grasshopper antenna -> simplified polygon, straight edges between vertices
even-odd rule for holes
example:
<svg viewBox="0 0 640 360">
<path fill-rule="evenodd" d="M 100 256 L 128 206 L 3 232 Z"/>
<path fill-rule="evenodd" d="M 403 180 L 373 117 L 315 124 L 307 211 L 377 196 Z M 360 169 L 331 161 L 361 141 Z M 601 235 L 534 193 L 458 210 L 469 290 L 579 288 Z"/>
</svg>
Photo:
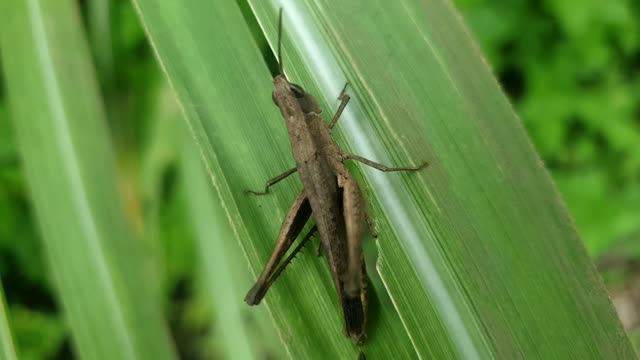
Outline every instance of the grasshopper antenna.
<svg viewBox="0 0 640 360">
<path fill-rule="evenodd" d="M 282 40 L 282 18 L 283 10 L 281 7 L 279 10 L 278 32 L 277 54 L 278 65 L 280 74 L 284 75 L 283 69 L 282 58 L 282 54 L 281 50 L 282 46 L 281 44 Z"/>
</svg>

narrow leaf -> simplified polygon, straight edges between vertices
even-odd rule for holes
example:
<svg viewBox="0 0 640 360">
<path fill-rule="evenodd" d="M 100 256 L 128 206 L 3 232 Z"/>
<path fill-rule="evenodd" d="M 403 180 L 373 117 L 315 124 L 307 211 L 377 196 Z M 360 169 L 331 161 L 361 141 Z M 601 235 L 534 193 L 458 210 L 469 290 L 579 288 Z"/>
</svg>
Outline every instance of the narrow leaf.
<svg viewBox="0 0 640 360">
<path fill-rule="evenodd" d="M 4 4 L 5 21 L 0 24 L 2 59 L 6 76 L 11 110 L 33 202 L 43 236 L 45 250 L 58 294 L 73 335 L 73 342 L 79 357 L 87 359 L 172 359 L 174 352 L 162 315 L 159 295 L 154 285 L 157 281 L 151 274 L 150 260 L 145 255 L 140 242 L 132 234 L 126 219 L 116 182 L 116 170 L 101 103 L 77 8 L 73 1 L 12 0 Z"/>
<path fill-rule="evenodd" d="M 349 151 L 394 166 L 430 161 L 430 168 L 418 174 L 385 174 L 363 167 L 364 178 L 370 189 L 374 217 L 380 230 L 378 269 L 418 353 L 425 358 L 603 358 L 635 358 L 608 298 L 607 293 L 575 229 L 565 207 L 517 117 L 499 87 L 460 18 L 448 1 L 358 0 L 346 2 L 319 0 L 270 2 L 249 0 L 272 46 L 276 43 L 277 9 L 282 6 L 285 14 L 285 72 L 323 99 L 330 114 L 335 107 L 335 95 L 347 80 L 354 98 L 338 127 L 341 142 Z"/>
</svg>

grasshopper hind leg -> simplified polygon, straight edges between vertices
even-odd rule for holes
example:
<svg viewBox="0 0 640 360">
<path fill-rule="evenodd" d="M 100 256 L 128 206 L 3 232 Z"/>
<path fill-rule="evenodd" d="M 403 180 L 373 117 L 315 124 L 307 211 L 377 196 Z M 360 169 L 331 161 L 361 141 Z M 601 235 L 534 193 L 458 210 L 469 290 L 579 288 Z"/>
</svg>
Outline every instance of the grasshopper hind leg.
<svg viewBox="0 0 640 360">
<path fill-rule="evenodd" d="M 287 252 L 301 232 L 311 216 L 312 211 L 308 200 L 304 191 L 302 191 L 293 202 L 282 225 L 274 250 L 271 257 L 255 284 L 246 295 L 245 300 L 249 305 L 258 305 L 273 283 L 282 272 L 295 255 L 309 239 L 313 231 L 308 234 L 293 251 L 289 257 L 284 258 Z"/>
<path fill-rule="evenodd" d="M 364 164 L 377 170 L 384 172 L 413 172 L 421 170 L 429 165 L 427 161 L 417 166 L 409 167 L 390 167 L 385 165 L 365 158 L 357 155 L 344 153 L 342 157 L 346 160 L 354 160 Z"/>
<path fill-rule="evenodd" d="M 257 305 L 266 294 L 267 291 L 286 267 L 304 247 L 316 232 L 316 227 L 314 226 L 304 238 L 300 242 L 298 245 L 284 261 L 279 266 L 271 275 L 266 282 L 258 282 L 250 289 L 245 298 L 245 301 L 250 305 Z"/>
</svg>

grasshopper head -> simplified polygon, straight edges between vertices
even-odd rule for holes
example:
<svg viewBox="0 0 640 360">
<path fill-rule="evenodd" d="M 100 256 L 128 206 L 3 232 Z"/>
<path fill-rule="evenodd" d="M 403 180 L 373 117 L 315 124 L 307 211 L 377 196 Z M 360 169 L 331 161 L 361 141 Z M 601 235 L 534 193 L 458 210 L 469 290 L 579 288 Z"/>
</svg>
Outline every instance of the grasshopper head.
<svg viewBox="0 0 640 360">
<path fill-rule="evenodd" d="M 321 110 L 312 96 L 305 91 L 302 87 L 294 83 L 289 82 L 284 75 L 278 75 L 273 79 L 274 89 L 271 95 L 275 105 L 279 107 L 285 116 L 290 115 L 289 112 L 293 113 L 300 110 L 305 114 L 311 113 L 320 114 Z"/>
<path fill-rule="evenodd" d="M 283 67 L 281 46 L 282 48 L 282 9 L 280 9 L 278 27 L 278 40 L 277 55 L 279 74 L 275 76 L 273 81 L 274 87 L 272 94 L 272 98 L 275 105 L 279 107 L 286 120 L 294 116 L 305 115 L 311 113 L 320 114 L 321 111 L 314 98 L 309 94 L 299 85 L 289 82 L 284 74 Z"/>
</svg>

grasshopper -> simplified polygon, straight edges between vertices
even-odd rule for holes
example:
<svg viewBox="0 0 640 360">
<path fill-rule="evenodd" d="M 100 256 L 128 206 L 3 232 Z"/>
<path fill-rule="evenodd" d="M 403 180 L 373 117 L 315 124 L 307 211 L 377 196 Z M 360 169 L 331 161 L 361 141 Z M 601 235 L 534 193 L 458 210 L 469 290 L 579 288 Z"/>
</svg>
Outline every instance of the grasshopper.
<svg viewBox="0 0 640 360">
<path fill-rule="evenodd" d="M 256 195 L 268 194 L 270 187 L 294 173 L 299 173 L 304 188 L 291 205 L 284 220 L 272 255 L 260 276 L 244 299 L 250 305 L 258 305 L 276 279 L 317 230 L 321 241 L 320 245 L 328 262 L 343 314 L 345 334 L 359 346 L 363 345 L 366 339 L 367 307 L 366 271 L 362 246 L 365 229 L 368 223 L 373 236 L 375 231 L 366 213 L 364 199 L 357 183 L 344 165 L 344 160 L 354 160 L 384 172 L 403 171 L 417 171 L 427 166 L 427 162 L 415 167 L 389 167 L 362 157 L 344 152 L 332 139 L 331 131 L 338 121 L 350 98 L 346 93 L 346 84 L 339 97 L 340 104 L 331 122 L 327 125 L 321 115 L 321 110 L 313 96 L 298 85 L 288 81 L 283 71 L 281 51 L 282 25 L 282 9 L 279 17 L 277 57 L 279 72 L 273 81 L 272 99 L 281 112 L 287 127 L 296 166 L 267 182 L 263 191 L 245 190 Z M 316 224 L 286 259 L 282 260 L 312 215 Z"/>
</svg>

